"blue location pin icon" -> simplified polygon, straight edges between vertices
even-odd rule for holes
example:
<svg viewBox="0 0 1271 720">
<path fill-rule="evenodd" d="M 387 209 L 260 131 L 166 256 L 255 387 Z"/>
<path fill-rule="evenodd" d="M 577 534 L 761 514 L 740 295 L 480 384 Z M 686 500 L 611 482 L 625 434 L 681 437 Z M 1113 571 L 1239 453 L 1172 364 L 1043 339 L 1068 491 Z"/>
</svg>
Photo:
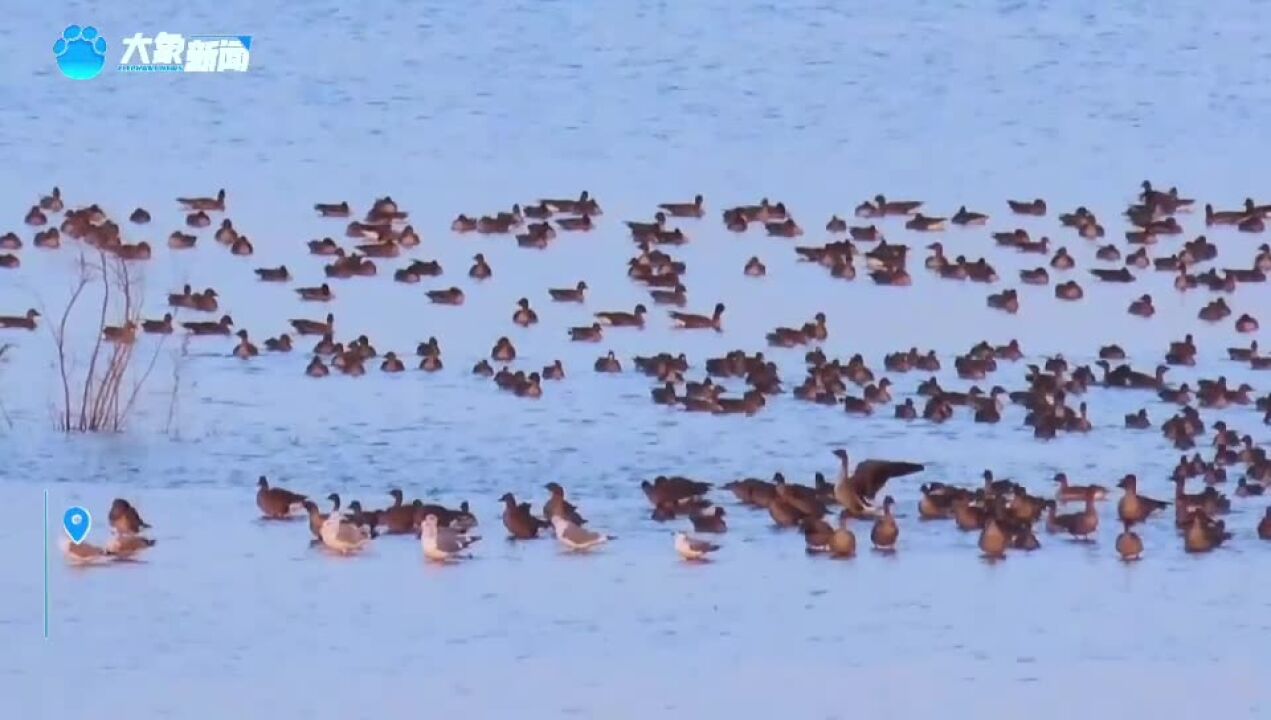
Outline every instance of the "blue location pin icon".
<svg viewBox="0 0 1271 720">
<path fill-rule="evenodd" d="M 74 506 L 65 511 L 63 522 L 64 529 L 71 541 L 78 546 L 88 535 L 91 525 L 91 518 L 89 512 L 82 507 Z"/>
</svg>

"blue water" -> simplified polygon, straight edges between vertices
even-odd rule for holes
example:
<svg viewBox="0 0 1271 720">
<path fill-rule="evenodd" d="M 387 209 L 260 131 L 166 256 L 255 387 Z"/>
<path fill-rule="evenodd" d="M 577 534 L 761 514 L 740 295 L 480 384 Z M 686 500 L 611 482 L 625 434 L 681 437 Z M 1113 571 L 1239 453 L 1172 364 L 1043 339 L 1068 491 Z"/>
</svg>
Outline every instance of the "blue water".
<svg viewBox="0 0 1271 720">
<path fill-rule="evenodd" d="M 828 313 L 831 356 L 860 352 L 880 371 L 883 353 L 916 345 L 940 353 L 944 388 L 967 388 L 951 374 L 952 356 L 979 340 L 1019 340 L 1032 361 L 1054 352 L 1088 363 L 1102 343 L 1120 342 L 1139 369 L 1153 366 L 1169 341 L 1195 333 L 1201 363 L 1169 371 L 1175 383 L 1222 374 L 1266 394 L 1267 382 L 1222 352 L 1253 339 L 1194 319 L 1208 292 L 1173 293 L 1168 275 L 1148 272 L 1128 288 L 1087 282 L 1095 245 L 1058 228 L 1053 214 L 1086 204 L 1120 237 L 1120 212 L 1145 177 L 1226 208 L 1265 197 L 1271 173 L 1257 158 L 1271 114 L 1267 30 L 1255 3 L 958 3 L 437 3 L 303 4 L 282 10 L 234 0 L 198 10 L 163 4 L 12 8 L 0 32 L 9 60 L 0 66 L 0 232 L 18 230 L 27 208 L 56 183 L 72 206 L 97 201 L 121 220 L 140 204 L 155 220 L 129 237 L 157 245 L 143 275 L 147 317 L 162 315 L 163 295 L 184 283 L 217 288 L 224 308 L 259 342 L 329 308 L 298 302 L 289 287 L 320 283 L 322 259 L 305 256 L 303 240 L 343 233 L 343 222 L 312 217 L 311 203 L 347 199 L 361 212 L 376 195 L 392 194 L 425 239 L 409 256 L 440 260 L 446 275 L 409 288 L 389 279 L 404 260 L 380 262 L 380 277 L 335 283 L 340 335 L 369 334 L 377 348 L 406 354 L 430 334 L 442 341 L 445 372 L 311 380 L 301 375 L 306 353 L 235 361 L 226 340 L 139 342 L 138 357 L 157 358 L 125 435 L 66 439 L 52 430 L 57 387 L 48 332 L 0 335 L 15 346 L 0 363 L 0 501 L 8 510 L 0 539 L 10 551 L 0 578 L 0 713 L 50 718 L 84 706 L 144 717 L 358 717 L 410 713 L 497 717 L 802 716 L 1033 715 L 1265 715 L 1268 602 L 1258 581 L 1271 547 L 1251 535 L 1265 501 L 1236 501 L 1231 547 L 1201 558 L 1186 557 L 1167 519 L 1145 526 L 1146 561 L 1127 568 L 1114 560 L 1112 507 L 1092 547 L 1043 536 L 1044 550 L 988 567 L 967 535 L 914 518 L 917 479 L 888 486 L 901 507 L 901 552 L 831 564 L 804 556 L 801 540 L 721 497 L 732 525 L 717 563 L 687 568 L 671 552 L 671 526 L 651 523 L 637 481 L 665 472 L 715 481 L 782 471 L 799 482 L 835 468 L 831 450 L 928 462 L 923 479 L 973 484 L 986 466 L 1044 492 L 1054 471 L 1104 485 L 1133 470 L 1157 498 L 1177 455 L 1158 433 L 1121 430 L 1122 415 L 1145 405 L 1156 424 L 1173 410 L 1146 393 L 1091 392 L 1092 434 L 1036 443 L 1014 407 L 999 426 L 974 425 L 964 413 L 941 427 L 853 417 L 781 396 L 755 418 L 688 416 L 648 404 L 646 377 L 591 373 L 595 356 L 685 351 L 695 364 L 733 348 L 761 349 L 765 331 Z M 724 232 L 717 213 L 728 205 L 783 199 L 808 232 L 800 244 L 821 243 L 824 220 L 877 193 L 923 199 L 939 215 L 963 205 L 994 214 L 991 230 L 1022 226 L 1072 250 L 1087 299 L 1059 304 L 1048 287 L 1020 287 L 1022 311 L 1013 317 L 984 308 L 985 285 L 939 282 L 921 270 L 919 247 L 929 241 L 888 220 L 888 240 L 915 246 L 912 289 L 835 281 L 821 268 L 795 262 L 790 241 Z M 459 567 L 424 567 L 414 541 L 386 537 L 364 557 L 341 561 L 307 548 L 307 528 L 255 523 L 254 480 L 260 473 L 319 497 L 334 489 L 374 507 L 395 484 L 411 495 L 472 502 L 482 521 L 477 560 Z M 648 298 L 623 271 L 632 249 L 620 220 L 649 218 L 654 204 L 703 193 L 708 217 L 683 222 L 691 312 L 726 301 L 725 333 L 673 333 L 655 309 L 648 330 L 610 332 L 599 346 L 565 343 L 564 328 Z M 42 505 L 46 487 L 53 512 L 80 503 L 102 519 L 112 497 L 129 496 L 156 530 L 150 562 L 81 573 L 51 562 L 50 639 L 42 638 Z M 451 235 L 449 219 L 588 188 L 605 208 L 597 232 L 560 237 L 546 253 L 521 250 L 506 239 Z M 117 74 L 122 38 L 136 32 L 253 34 L 250 72 L 219 75 Z M 551 479 L 562 482 L 593 524 L 620 537 L 594 558 L 563 557 L 552 542 L 504 544 L 495 498 L 508 489 L 538 506 Z M 0 315 L 63 306 L 70 289 L 76 245 L 55 253 L 23 249 L 21 270 L 0 270 Z M 172 196 L 209 194 L 226 187 L 230 218 L 257 246 L 252 259 L 231 257 L 204 232 L 195 251 L 172 253 L 162 243 L 182 222 Z M 570 376 L 537 402 L 514 399 L 466 373 L 501 334 L 513 338 L 527 371 L 561 358 Z M 49 49 L 67 23 L 95 24 L 110 43 L 105 72 L 89 82 L 62 78 Z M 951 253 L 990 257 L 1007 285 L 1046 257 L 1001 252 L 982 229 L 941 235 Z M 1261 240 L 1219 228 L 1220 267 L 1244 266 Z M 1227 302 L 1268 322 L 1271 290 L 1244 284 Z M 1250 407 L 1207 413 L 1267 443 L 1268 431 Z M 548 304 L 544 290 L 584 280 L 593 288 L 585 307 Z M 1003 199 L 1047 198 L 1050 218 L 1010 218 Z M 430 306 L 422 289 L 456 284 L 468 293 L 464 308 Z M 298 280 L 288 286 L 257 283 L 249 268 L 286 263 Z M 802 378 L 802 352 L 770 350 L 789 386 Z M 543 322 L 526 331 L 509 323 L 518 297 L 529 297 Z M 1123 314 L 1130 298 L 1151 291 L 1159 313 L 1148 322 Z M 475 251 L 486 254 L 496 274 L 479 286 L 464 274 Z M 741 265 L 756 254 L 769 266 L 767 279 L 744 278 Z M 1019 387 L 1022 362 L 981 383 Z M 902 398 L 926 375 L 892 376 Z M 71 322 L 82 349 L 91 311 Z M 1198 217 L 1183 218 L 1189 239 L 1204 230 Z"/>
</svg>

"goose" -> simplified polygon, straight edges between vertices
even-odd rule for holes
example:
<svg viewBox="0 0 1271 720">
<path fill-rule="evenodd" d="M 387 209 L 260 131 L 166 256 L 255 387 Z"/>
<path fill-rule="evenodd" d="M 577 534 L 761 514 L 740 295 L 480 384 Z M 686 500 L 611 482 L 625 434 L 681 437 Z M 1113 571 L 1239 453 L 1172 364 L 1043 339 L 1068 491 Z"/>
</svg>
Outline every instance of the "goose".
<svg viewBox="0 0 1271 720">
<path fill-rule="evenodd" d="M 923 205 L 923 201 L 903 201 L 887 200 L 884 195 L 879 194 L 874 197 L 875 206 L 880 214 L 885 215 L 909 215 L 914 213 Z"/>
<path fill-rule="evenodd" d="M 1226 531 L 1224 521 L 1212 519 L 1202 510 L 1194 508 L 1191 512 L 1191 517 L 1184 530 L 1184 550 L 1189 553 L 1207 552 L 1216 548 L 1232 537 L 1231 533 Z"/>
<path fill-rule="evenodd" d="M 723 303 L 717 303 L 714 308 L 713 314 L 709 316 L 672 311 L 668 312 L 678 329 L 714 329 L 718 332 L 722 330 L 721 322 L 725 307 Z"/>
<path fill-rule="evenodd" d="M 1047 527 L 1052 532 L 1066 532 L 1075 537 L 1082 539 L 1089 539 L 1089 536 L 1096 532 L 1098 527 L 1098 515 L 1094 507 L 1094 497 L 1087 497 L 1085 507 L 1083 511 L 1061 515 L 1056 515 L 1053 500 L 1048 506 L 1049 514 L 1047 520 Z"/>
<path fill-rule="evenodd" d="M 49 195 L 41 197 L 39 203 L 39 207 L 45 211 L 54 212 L 61 212 L 64 208 L 64 203 L 61 197 L 60 188 L 55 186 Z"/>
<path fill-rule="evenodd" d="M 1040 198 L 1029 201 L 1025 201 L 1007 200 L 1008 205 L 1013 212 L 1017 214 L 1035 216 L 1045 216 L 1047 208 L 1045 201 Z"/>
<path fill-rule="evenodd" d="M 310 377 L 325 377 L 330 374 L 328 366 L 324 363 L 320 357 L 314 356 L 305 369 L 305 374 Z"/>
<path fill-rule="evenodd" d="M 515 497 L 510 493 L 506 493 L 499 498 L 505 505 L 502 519 L 511 539 L 524 540 L 536 538 L 540 529 L 551 527 L 549 523 L 534 516 L 531 511 L 529 503 L 517 503 Z"/>
<path fill-rule="evenodd" d="M 871 501 L 890 479 L 904 476 L 923 471 L 924 465 L 905 461 L 865 460 L 857 464 L 854 470 L 850 469 L 848 452 L 842 449 L 836 449 L 833 454 L 840 459 L 840 469 L 834 492 L 835 498 L 845 507 L 861 504 L 861 501 Z"/>
<path fill-rule="evenodd" d="M 580 342 L 600 342 L 603 338 L 603 327 L 598 323 L 594 323 L 590 326 L 586 326 L 572 327 L 567 330 L 571 341 Z"/>
<path fill-rule="evenodd" d="M 248 238 L 244 235 L 239 235 L 231 245 L 231 254 L 238 256 L 251 256 L 254 252 L 254 247 Z"/>
<path fill-rule="evenodd" d="M 482 280 L 492 277 L 492 269 L 486 260 L 483 253 L 476 253 L 473 257 L 474 263 L 470 269 L 468 275 L 472 278 Z"/>
<path fill-rule="evenodd" d="M 583 190 L 577 199 L 569 199 L 547 198 L 539 200 L 539 205 L 546 206 L 559 213 L 581 213 L 589 210 L 591 214 L 601 214 L 597 202 L 590 196 L 588 191 Z"/>
<path fill-rule="evenodd" d="M 574 525 L 585 525 L 587 521 L 579 514 L 575 506 L 566 499 L 564 489 L 555 481 L 547 483 L 544 487 L 549 491 L 550 496 L 543 508 L 543 516 L 550 520 L 560 515 Z"/>
<path fill-rule="evenodd" d="M 997 519 L 993 514 L 988 514 L 978 540 L 978 546 L 983 556 L 989 559 L 1001 559 L 1005 558 L 1008 541 L 1007 535 L 999 525 Z"/>
<path fill-rule="evenodd" d="M 267 477 L 263 475 L 258 478 L 256 500 L 258 508 L 262 511 L 264 517 L 268 519 L 280 519 L 287 518 L 291 513 L 292 506 L 302 504 L 307 497 L 280 487 L 270 487 Z"/>
<path fill-rule="evenodd" d="M 571 302 L 582 303 L 585 299 L 585 293 L 588 287 L 585 281 L 579 281 L 574 288 L 553 288 L 548 290 L 549 295 L 553 301 L 560 302 Z"/>
<path fill-rule="evenodd" d="M 232 356 L 242 359 L 247 359 L 255 357 L 259 354 L 259 350 L 254 344 L 250 342 L 247 330 L 241 329 L 235 334 L 239 337 L 240 341 L 235 347 L 232 352 Z"/>
<path fill-rule="evenodd" d="M 926 216 L 921 213 L 917 213 L 905 222 L 906 229 L 925 232 L 941 231 L 945 229 L 945 225 L 947 218 Z"/>
<path fill-rule="evenodd" d="M 646 306 L 638 303 L 630 313 L 622 311 L 603 311 L 594 313 L 595 317 L 603 323 L 613 327 L 632 327 L 643 328 L 645 323 L 644 316 L 647 312 Z"/>
<path fill-rule="evenodd" d="M 21 329 L 34 330 L 36 326 L 36 319 L 40 317 L 40 313 L 34 309 L 29 309 L 23 316 L 4 316 L 0 315 L 0 329 Z"/>
<path fill-rule="evenodd" d="M 1108 488 L 1096 484 L 1086 485 L 1070 485 L 1066 473 L 1056 473 L 1053 479 L 1059 486 L 1055 495 L 1056 500 L 1063 502 L 1094 500 L 1102 500 L 1106 498 L 1108 493 Z"/>
<path fill-rule="evenodd" d="M 189 210 L 197 210 L 201 211 L 206 210 L 223 211 L 225 208 L 225 202 L 226 194 L 224 189 L 220 189 L 215 197 L 178 197 L 177 202 Z"/>
<path fill-rule="evenodd" d="M 156 540 L 136 534 L 116 534 L 109 539 L 102 549 L 115 560 L 131 560 L 147 549 L 156 545 Z"/>
<path fill-rule="evenodd" d="M 233 322 L 232 318 L 228 315 L 223 315 L 221 319 L 215 322 L 183 322 L 182 324 L 187 330 L 192 335 L 206 336 L 211 335 L 230 335 Z"/>
<path fill-rule="evenodd" d="M 257 268 L 254 271 L 259 280 L 270 282 L 287 282 L 291 280 L 291 275 L 285 265 L 281 265 L 276 268 L 271 268 L 267 267 Z"/>
<path fill-rule="evenodd" d="M 307 319 L 292 319 L 288 322 L 299 335 L 325 335 L 334 333 L 334 314 L 328 313 L 324 321 L 318 321 Z"/>
<path fill-rule="evenodd" d="M 1152 513 L 1162 510 L 1169 506 L 1169 502 L 1157 500 L 1137 494 L 1137 477 L 1133 474 L 1128 474 L 1118 482 L 1117 486 L 1124 489 L 1124 494 L 1118 502 L 1118 516 L 1123 522 L 1138 523 L 1145 521 Z"/>
<path fill-rule="evenodd" d="M 452 305 L 462 305 L 465 298 L 463 291 L 457 287 L 452 287 L 447 289 L 431 290 L 426 292 L 426 295 L 431 302 L 435 304 Z"/>
<path fill-rule="evenodd" d="M 894 550 L 899 534 L 899 529 L 891 510 L 895 500 L 890 496 L 886 496 L 882 504 L 882 515 L 876 519 L 871 532 L 871 541 L 876 549 L 889 551 Z"/>
<path fill-rule="evenodd" d="M 290 352 L 293 346 L 291 338 L 288 334 L 284 333 L 275 338 L 267 338 L 264 343 L 265 349 L 271 352 Z"/>
<path fill-rule="evenodd" d="M 855 535 L 849 527 L 850 514 L 845 511 L 840 514 L 838 527 L 833 530 L 826 543 L 825 548 L 831 557 L 839 559 L 847 559 L 855 556 L 857 543 Z"/>
<path fill-rule="evenodd" d="M 302 506 L 308 515 L 309 528 L 313 537 L 313 543 L 321 543 L 321 527 L 330 513 L 321 513 L 316 503 L 310 500 L 304 500 Z M 333 503 L 332 513 L 339 512 L 341 503 L 340 496 L 336 493 L 332 493 L 328 495 L 327 499 Z M 359 508 L 361 504 L 357 504 Z"/>
<path fill-rule="evenodd" d="M 321 217 L 344 218 L 349 217 L 351 213 L 350 205 L 346 200 L 339 203 L 318 203 L 314 204 L 314 209 Z"/>
<path fill-rule="evenodd" d="M 514 313 L 512 319 L 514 324 L 523 327 L 527 327 L 538 323 L 538 317 L 535 311 L 531 309 L 529 299 L 523 297 L 518 300 L 517 305 L 517 309 Z"/>
<path fill-rule="evenodd" d="M 322 283 L 320 286 L 295 288 L 294 291 L 299 295 L 301 300 L 316 302 L 327 302 L 333 299 L 334 295 L 328 283 Z M 316 325 L 313 329 L 318 329 Z"/>
<path fill-rule="evenodd" d="M 1132 530 L 1133 523 L 1123 520 L 1123 530 L 1116 539 L 1115 547 L 1121 559 L 1126 562 L 1132 562 L 1140 559 L 1144 548 L 1141 537 Z"/>
<path fill-rule="evenodd" d="M 136 509 L 126 499 L 116 498 L 112 502 L 108 515 L 110 526 L 118 535 L 132 535 L 139 534 L 142 530 L 151 528 L 151 526 L 143 521 Z"/>
<path fill-rule="evenodd" d="M 336 242 L 331 237 L 326 237 L 319 240 L 310 240 L 307 244 L 310 254 L 325 256 L 332 256 L 340 254 L 342 250 Z"/>
<path fill-rule="evenodd" d="M 104 326 L 102 334 L 102 339 L 107 342 L 124 345 L 125 344 L 131 344 L 135 341 L 136 337 L 137 324 L 130 320 L 121 326 Z"/>
<path fill-rule="evenodd" d="M 565 377 L 565 372 L 561 360 L 556 359 L 552 364 L 544 367 L 541 374 L 541 378 L 549 380 L 563 380 Z"/>
<path fill-rule="evenodd" d="M 951 221 L 955 224 L 964 226 L 981 225 L 985 224 L 988 219 L 988 215 L 978 212 L 968 211 L 965 205 L 959 207 L 958 211 L 952 216 Z"/>
<path fill-rule="evenodd" d="M 590 231 L 594 226 L 592 219 L 590 214 L 584 214 L 578 217 L 565 217 L 557 219 L 556 222 L 560 229 L 566 231 Z"/>
<path fill-rule="evenodd" d="M 703 196 L 697 193 L 691 203 L 663 203 L 658 205 L 659 209 L 673 217 L 695 217 L 699 218 L 704 216 Z"/>
<path fill-rule="evenodd" d="M 726 513 L 723 507 L 715 506 L 711 513 L 699 514 L 691 514 L 689 518 L 693 526 L 695 532 L 702 533 L 724 533 L 727 529 L 727 525 L 724 517 Z"/>
</svg>

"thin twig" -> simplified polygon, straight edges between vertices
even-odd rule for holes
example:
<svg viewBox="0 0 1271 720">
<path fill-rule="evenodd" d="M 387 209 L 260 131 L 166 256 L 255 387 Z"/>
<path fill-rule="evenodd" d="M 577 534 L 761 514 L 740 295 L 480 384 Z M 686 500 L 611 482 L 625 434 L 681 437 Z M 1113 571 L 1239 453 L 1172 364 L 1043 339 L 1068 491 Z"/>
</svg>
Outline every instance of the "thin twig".
<svg viewBox="0 0 1271 720">
<path fill-rule="evenodd" d="M 81 295 L 88 285 L 89 279 L 86 265 L 82 253 L 79 259 L 80 275 L 70 298 L 55 329 L 50 328 L 58 355 L 59 372 L 63 391 L 63 404 L 61 422 L 61 430 L 68 433 L 72 431 L 71 420 L 70 380 L 67 365 L 65 337 L 68 320 Z"/>
<path fill-rule="evenodd" d="M 103 342 L 104 330 L 107 324 L 107 314 L 109 306 L 111 283 L 106 273 L 106 261 L 105 252 L 99 248 L 101 274 L 103 285 L 103 290 L 98 331 L 90 358 L 80 409 L 79 430 L 84 431 L 98 429 L 89 426 L 88 414 L 89 410 L 89 399 L 93 389 L 97 362 Z"/>
</svg>

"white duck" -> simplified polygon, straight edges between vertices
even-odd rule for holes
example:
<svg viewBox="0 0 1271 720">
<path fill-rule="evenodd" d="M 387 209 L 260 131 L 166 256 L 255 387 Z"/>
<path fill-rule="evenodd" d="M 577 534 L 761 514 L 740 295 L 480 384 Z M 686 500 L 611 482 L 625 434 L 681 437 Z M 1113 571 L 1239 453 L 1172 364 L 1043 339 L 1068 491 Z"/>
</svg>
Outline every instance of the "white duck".
<svg viewBox="0 0 1271 720">
<path fill-rule="evenodd" d="M 720 549 L 719 545 L 688 536 L 685 532 L 675 532 L 674 537 L 674 545 L 677 552 L 685 561 L 703 561 L 708 559 L 708 555 Z"/>
<path fill-rule="evenodd" d="M 586 551 L 612 540 L 613 536 L 585 529 L 579 526 L 560 515 L 554 515 L 551 519 L 558 540 L 571 551 Z"/>
<path fill-rule="evenodd" d="M 331 512 L 323 522 L 320 531 L 320 537 L 323 544 L 330 549 L 341 554 L 351 554 L 359 551 L 370 542 L 369 530 L 346 522 L 344 517 L 338 512 Z"/>
<path fill-rule="evenodd" d="M 424 555 L 427 559 L 442 562 L 463 557 L 462 552 L 470 545 L 479 540 L 481 536 L 471 536 L 463 534 L 447 527 L 439 527 L 437 515 L 428 514 L 421 524 L 421 543 Z"/>
<path fill-rule="evenodd" d="M 110 557 L 105 550 L 88 542 L 72 543 L 69 538 L 63 537 L 60 544 L 64 557 L 69 564 L 79 566 L 102 564 L 109 561 Z"/>
</svg>

